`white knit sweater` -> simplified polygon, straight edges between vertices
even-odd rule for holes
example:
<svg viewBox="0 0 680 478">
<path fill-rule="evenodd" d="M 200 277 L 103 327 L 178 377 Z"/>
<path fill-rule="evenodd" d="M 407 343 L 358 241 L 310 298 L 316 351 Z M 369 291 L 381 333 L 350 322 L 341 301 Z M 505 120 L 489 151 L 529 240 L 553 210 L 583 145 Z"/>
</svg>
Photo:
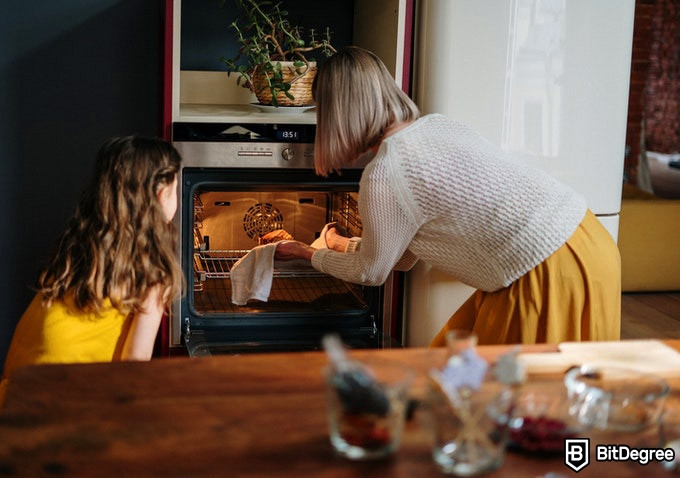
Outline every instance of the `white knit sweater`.
<svg viewBox="0 0 680 478">
<path fill-rule="evenodd" d="M 318 270 L 350 282 L 369 285 L 381 285 L 393 269 L 408 270 L 420 259 L 478 289 L 492 291 L 505 287 L 543 261 L 567 241 L 585 215 L 587 206 L 584 198 L 546 173 L 509 160 L 501 150 L 464 125 L 451 121 L 440 114 L 425 116 L 385 139 L 374 158 L 364 170 L 360 183 L 358 203 L 363 225 L 361 245 L 355 252 L 342 253 L 322 248 L 313 254 L 312 264 Z"/>
</svg>

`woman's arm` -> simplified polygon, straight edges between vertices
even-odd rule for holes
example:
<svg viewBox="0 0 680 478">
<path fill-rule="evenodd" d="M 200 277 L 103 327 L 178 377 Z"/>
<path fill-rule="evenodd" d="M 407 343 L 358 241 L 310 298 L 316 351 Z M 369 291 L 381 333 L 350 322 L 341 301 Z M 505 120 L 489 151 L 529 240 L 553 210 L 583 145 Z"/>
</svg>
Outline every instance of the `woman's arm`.
<svg viewBox="0 0 680 478">
<path fill-rule="evenodd" d="M 165 308 L 161 295 L 161 289 L 159 285 L 150 290 L 142 305 L 142 311 L 134 313 L 131 324 L 123 349 L 121 356 L 121 360 L 136 360 L 143 361 L 150 360 L 152 356 L 155 341 Z"/>
<path fill-rule="evenodd" d="M 329 228 L 326 234 L 326 241 L 328 248 L 340 252 L 358 252 L 361 246 L 361 237 L 350 238 L 340 235 L 336 228 Z M 407 249 L 397 263 L 395 264 L 394 269 L 400 271 L 407 271 L 413 268 L 418 259 Z"/>
<path fill-rule="evenodd" d="M 400 271 L 408 271 L 412 269 L 415 265 L 417 263 L 418 259 L 410 250 L 406 250 L 405 252 L 394 267 L 395 270 Z"/>
<path fill-rule="evenodd" d="M 299 241 L 289 240 L 285 240 L 277 243 L 277 246 L 275 252 L 275 259 L 280 260 L 304 259 L 310 262 L 312 256 L 317 249 Z"/>
<path fill-rule="evenodd" d="M 378 156 L 365 168 L 359 187 L 358 207 L 363 226 L 361 242 L 355 242 L 351 252 L 347 254 L 349 238 L 342 239 L 330 227 L 325 238 L 328 248 L 316 249 L 294 241 L 282 241 L 277 248 L 275 259 L 303 258 L 311 261 L 315 269 L 346 281 L 366 285 L 382 285 L 394 268 L 405 270 L 411 269 L 418 259 L 407 249 L 424 220 L 405 185 L 391 177 L 386 168 L 386 161 L 378 161 Z M 399 199 L 406 195 L 410 199 Z"/>
<path fill-rule="evenodd" d="M 329 227 L 325 235 L 325 240 L 328 248 L 340 252 L 347 252 L 349 243 L 350 243 L 350 238 L 340 235 L 335 227 Z"/>
<path fill-rule="evenodd" d="M 401 185 L 401 190 L 395 189 L 395 182 L 386 168 L 386 161 L 378 161 L 380 154 L 365 169 L 360 183 L 358 199 L 358 207 L 363 226 L 361 243 L 351 254 L 337 252 L 334 248 L 320 249 L 312 255 L 312 264 L 318 270 L 350 282 L 368 285 L 381 285 L 395 267 L 410 268 L 415 262 L 415 257 L 406 251 L 424 219 L 413 212 L 419 209 L 415 206 L 408 208 L 402 206 L 405 202 L 399 198 L 404 195 L 405 186 Z"/>
</svg>

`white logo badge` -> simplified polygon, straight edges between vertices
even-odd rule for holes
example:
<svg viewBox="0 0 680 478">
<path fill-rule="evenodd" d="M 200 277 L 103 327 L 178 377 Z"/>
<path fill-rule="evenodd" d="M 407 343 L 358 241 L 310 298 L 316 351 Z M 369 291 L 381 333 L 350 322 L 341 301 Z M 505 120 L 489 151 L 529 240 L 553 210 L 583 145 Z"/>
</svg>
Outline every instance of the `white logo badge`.
<svg viewBox="0 0 680 478">
<path fill-rule="evenodd" d="M 578 439 L 565 439 L 565 464 L 576 472 L 578 472 L 589 464 L 589 438 L 580 438 Z"/>
</svg>

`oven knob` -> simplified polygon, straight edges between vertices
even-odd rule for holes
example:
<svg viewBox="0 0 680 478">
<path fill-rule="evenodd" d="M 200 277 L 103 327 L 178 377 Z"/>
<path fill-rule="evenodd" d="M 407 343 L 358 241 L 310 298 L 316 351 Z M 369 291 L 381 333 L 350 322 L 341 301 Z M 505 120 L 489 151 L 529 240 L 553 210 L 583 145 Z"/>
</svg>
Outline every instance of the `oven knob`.
<svg viewBox="0 0 680 478">
<path fill-rule="evenodd" d="M 284 160 L 289 161 L 293 159 L 294 159 L 294 152 L 292 148 L 288 147 L 289 148 L 284 148 L 281 153 Z"/>
</svg>

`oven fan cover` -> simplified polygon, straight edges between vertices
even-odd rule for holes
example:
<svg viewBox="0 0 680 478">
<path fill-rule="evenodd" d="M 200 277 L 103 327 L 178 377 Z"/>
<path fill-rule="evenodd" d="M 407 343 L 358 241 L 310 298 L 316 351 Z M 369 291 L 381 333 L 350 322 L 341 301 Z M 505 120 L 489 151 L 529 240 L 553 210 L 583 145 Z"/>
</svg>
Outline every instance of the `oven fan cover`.
<svg viewBox="0 0 680 478">
<path fill-rule="evenodd" d="M 260 237 L 272 231 L 284 228 L 284 219 L 283 215 L 279 209 L 270 203 L 257 203 L 249 208 L 246 212 L 243 218 L 243 227 L 248 237 L 252 239 Z"/>
</svg>

